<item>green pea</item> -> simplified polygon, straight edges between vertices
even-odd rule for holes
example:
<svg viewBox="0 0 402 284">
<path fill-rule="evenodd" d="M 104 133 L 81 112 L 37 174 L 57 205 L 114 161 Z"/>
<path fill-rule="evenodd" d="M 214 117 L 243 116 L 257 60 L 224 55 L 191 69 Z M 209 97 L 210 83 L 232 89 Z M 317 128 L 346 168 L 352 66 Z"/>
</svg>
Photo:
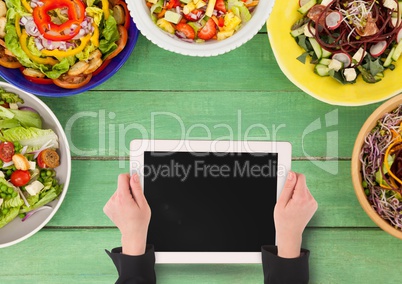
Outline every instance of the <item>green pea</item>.
<svg viewBox="0 0 402 284">
<path fill-rule="evenodd" d="M 48 170 L 46 173 L 46 174 L 48 177 L 52 176 L 52 171 Z"/>
<path fill-rule="evenodd" d="M 25 214 L 24 213 L 20 213 L 19 216 L 22 220 L 25 216 Z"/>
<path fill-rule="evenodd" d="M 370 193 L 369 189 L 365 189 L 365 191 L 364 191 L 367 197 Z"/>
<path fill-rule="evenodd" d="M 40 177 L 41 176 L 43 179 L 46 175 L 46 172 L 45 171 L 41 171 Z"/>
<path fill-rule="evenodd" d="M 12 196 L 13 198 L 17 196 L 17 192 L 15 190 L 12 194 Z"/>
<path fill-rule="evenodd" d="M 8 188 L 7 192 L 8 190 L 8 193 L 12 194 L 14 192 L 13 188 L 9 187 L 11 188 Z"/>
<path fill-rule="evenodd" d="M 0 189 L 0 191 L 7 192 L 8 187 L 6 185 L 2 185 Z"/>
<path fill-rule="evenodd" d="M 6 196 L 6 194 L 4 193 L 0 193 L 1 198 L 3 198 L 3 200 Z"/>
<path fill-rule="evenodd" d="M 12 170 L 10 169 L 8 169 L 6 173 L 9 177 L 12 173 Z"/>
</svg>

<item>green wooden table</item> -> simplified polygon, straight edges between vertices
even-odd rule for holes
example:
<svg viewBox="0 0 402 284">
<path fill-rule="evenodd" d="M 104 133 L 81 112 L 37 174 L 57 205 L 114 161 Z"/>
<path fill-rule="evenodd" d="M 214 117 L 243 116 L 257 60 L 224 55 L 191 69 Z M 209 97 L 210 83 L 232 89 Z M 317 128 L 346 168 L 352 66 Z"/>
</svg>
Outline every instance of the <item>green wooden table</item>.
<svg viewBox="0 0 402 284">
<path fill-rule="evenodd" d="M 293 145 L 293 170 L 305 173 L 309 187 L 319 204 L 319 208 L 305 232 L 303 246 L 311 250 L 310 267 L 311 283 L 400 283 L 400 273 L 402 242 L 379 229 L 365 214 L 355 197 L 350 174 L 350 158 L 355 138 L 364 121 L 379 104 L 360 107 L 342 107 L 329 105 L 314 99 L 294 86 L 282 73 L 275 60 L 264 27 L 252 40 L 234 51 L 213 58 L 197 58 L 181 56 L 161 49 L 141 36 L 131 57 L 118 73 L 105 83 L 95 89 L 82 94 L 64 98 L 42 98 L 58 117 L 69 139 L 72 156 L 72 177 L 66 198 L 54 218 L 40 231 L 30 238 L 14 246 L 0 250 L 0 283 L 113 283 L 117 276 L 114 265 L 103 250 L 121 245 L 119 232 L 103 213 L 102 208 L 116 188 L 117 174 L 129 171 L 128 149 L 130 140 L 137 138 L 171 139 L 190 138 L 216 139 L 223 138 L 262 140 L 270 139 L 290 141 Z M 156 265 L 158 283 L 263 283 L 261 265 Z"/>
</svg>

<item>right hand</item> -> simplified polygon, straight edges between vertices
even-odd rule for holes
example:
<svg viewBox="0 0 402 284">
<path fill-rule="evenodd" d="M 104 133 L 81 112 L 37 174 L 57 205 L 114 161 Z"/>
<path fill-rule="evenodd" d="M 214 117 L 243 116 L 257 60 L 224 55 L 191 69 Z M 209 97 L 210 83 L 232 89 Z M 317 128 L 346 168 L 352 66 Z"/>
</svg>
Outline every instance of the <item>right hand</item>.
<svg viewBox="0 0 402 284">
<path fill-rule="evenodd" d="M 274 218 L 277 236 L 278 256 L 286 258 L 292 258 L 299 257 L 301 248 L 302 234 L 306 226 L 318 208 L 318 204 L 311 194 L 306 184 L 305 175 L 292 172 L 289 172 L 286 182 L 274 210 Z"/>
<path fill-rule="evenodd" d="M 116 192 L 111 197 L 104 207 L 103 211 L 119 229 L 122 235 L 122 253 L 129 255 L 141 255 L 145 253 L 148 227 L 151 215 L 151 211 L 143 192 L 137 173 L 130 178 L 129 174 L 121 174 L 118 178 L 118 184 Z"/>
</svg>

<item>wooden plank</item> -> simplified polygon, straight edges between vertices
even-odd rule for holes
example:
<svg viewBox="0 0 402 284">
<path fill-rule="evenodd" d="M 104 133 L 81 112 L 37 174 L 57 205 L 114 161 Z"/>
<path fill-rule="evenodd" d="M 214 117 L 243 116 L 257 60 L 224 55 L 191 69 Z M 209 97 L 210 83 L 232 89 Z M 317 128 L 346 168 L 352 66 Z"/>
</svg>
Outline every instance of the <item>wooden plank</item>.
<svg viewBox="0 0 402 284">
<path fill-rule="evenodd" d="M 104 215 L 102 210 L 104 205 L 116 189 L 118 173 L 129 172 L 129 161 L 77 161 L 73 161 L 71 182 L 65 199 L 59 210 L 48 225 L 52 227 L 57 226 L 113 226 L 109 219 Z M 320 169 L 315 165 L 308 161 L 294 161 L 292 166 L 295 171 L 302 172 L 306 175 L 309 188 L 319 204 L 318 210 L 310 223 L 310 226 L 319 227 L 376 227 L 374 223 L 369 219 L 362 209 L 355 196 L 350 177 L 350 163 L 347 161 L 331 162 L 338 163 L 339 172 L 337 175 L 333 175 Z"/>
<path fill-rule="evenodd" d="M 151 90 L 197 90 L 201 91 L 232 90 L 281 90 L 294 91 L 298 90 L 279 69 L 269 43 L 267 33 L 259 33 L 247 43 L 228 53 L 218 56 L 205 58 L 186 56 L 167 51 L 157 46 L 141 35 L 133 52 L 122 68 L 109 80 L 95 89 L 96 91 L 105 90 Z"/>
<path fill-rule="evenodd" d="M 293 145 L 293 157 L 350 157 L 355 138 L 361 126 L 377 105 L 371 105 L 363 108 L 334 106 L 322 103 L 301 92 L 240 92 L 92 92 L 68 98 L 42 98 L 48 104 L 60 120 L 69 138 L 72 156 L 127 156 L 130 141 L 135 138 L 178 139 L 184 138 L 191 139 L 261 140 L 279 140 L 290 141 Z"/>
<path fill-rule="evenodd" d="M 0 250 L 0 258 L 6 260 L 0 272 L 0 278 L 5 283 L 113 283 L 117 276 L 114 266 L 104 251 L 120 244 L 118 229 L 66 230 L 43 229 L 29 239 L 19 244 Z M 399 275 L 396 271 L 395 265 L 400 262 L 400 252 L 402 248 L 402 242 L 377 229 L 306 229 L 303 246 L 311 250 L 310 263 L 311 284 L 322 283 L 399 283 Z M 216 284 L 221 283 L 262 283 L 262 274 L 261 265 L 182 265 L 156 265 L 158 282 L 167 284 L 194 283 Z"/>
</svg>

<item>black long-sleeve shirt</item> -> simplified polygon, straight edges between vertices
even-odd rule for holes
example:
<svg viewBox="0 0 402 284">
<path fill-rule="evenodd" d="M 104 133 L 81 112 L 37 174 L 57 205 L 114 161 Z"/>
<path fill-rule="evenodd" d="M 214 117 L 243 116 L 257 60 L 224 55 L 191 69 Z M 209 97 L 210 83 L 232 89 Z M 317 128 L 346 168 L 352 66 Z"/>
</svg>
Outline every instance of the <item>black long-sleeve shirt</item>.
<svg viewBox="0 0 402 284">
<path fill-rule="evenodd" d="M 289 259 L 277 256 L 277 246 L 263 246 L 261 250 L 262 252 L 262 259 L 264 278 L 264 284 L 300 284 L 308 283 L 309 279 L 309 267 L 308 263 L 309 255 L 309 251 L 302 249 L 300 257 Z M 115 284 L 151 284 L 156 283 L 156 277 L 154 268 L 155 264 L 155 255 L 153 246 L 148 245 L 145 254 L 138 256 L 130 256 L 122 254 L 122 248 L 116 248 L 111 251 L 113 252 L 106 251 L 113 261 L 117 269 L 119 276 Z"/>
</svg>

